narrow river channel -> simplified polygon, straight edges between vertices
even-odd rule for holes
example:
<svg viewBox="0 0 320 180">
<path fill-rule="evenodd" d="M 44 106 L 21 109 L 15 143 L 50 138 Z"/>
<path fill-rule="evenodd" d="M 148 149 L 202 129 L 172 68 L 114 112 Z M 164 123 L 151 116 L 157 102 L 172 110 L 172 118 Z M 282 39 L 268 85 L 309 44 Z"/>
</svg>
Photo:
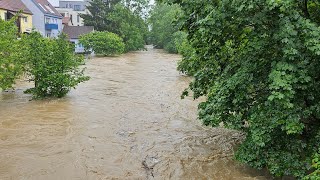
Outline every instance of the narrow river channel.
<svg viewBox="0 0 320 180">
<path fill-rule="evenodd" d="M 149 48 L 148 51 L 129 53 L 120 57 L 96 58 L 91 59 L 86 63 L 87 73 L 91 77 L 90 81 L 82 84 L 64 98 L 56 100 L 46 100 L 30 101 L 31 97 L 22 92 L 32 84 L 19 82 L 15 92 L 0 92 L 0 180 L 89 180 L 112 179 L 206 179 L 228 180 L 271 179 L 264 173 L 244 166 L 232 160 L 233 148 L 241 139 L 241 135 L 237 132 L 218 128 L 203 127 L 197 117 L 197 103 L 192 98 L 180 99 L 181 92 L 187 87 L 190 79 L 176 71 L 176 66 L 179 56 L 165 53 L 161 50 L 157 50 Z"/>
</svg>

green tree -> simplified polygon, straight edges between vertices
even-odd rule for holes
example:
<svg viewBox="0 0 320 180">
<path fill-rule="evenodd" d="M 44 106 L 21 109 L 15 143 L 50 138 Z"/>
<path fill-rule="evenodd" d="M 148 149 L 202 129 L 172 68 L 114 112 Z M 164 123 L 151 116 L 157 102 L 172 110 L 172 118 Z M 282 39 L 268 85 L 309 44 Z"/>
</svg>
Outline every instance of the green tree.
<svg viewBox="0 0 320 180">
<path fill-rule="evenodd" d="M 56 39 L 50 39 L 44 38 L 37 32 L 32 32 L 31 34 L 23 37 L 22 39 L 25 55 L 27 71 L 32 78 L 35 84 L 35 87 L 27 90 L 26 92 L 33 94 L 34 98 L 55 97 L 59 98 L 65 96 L 71 89 L 76 87 L 80 83 L 89 79 L 90 78 L 84 75 L 84 69 L 79 69 L 79 67 L 83 62 L 83 57 L 75 56 L 73 52 L 73 46 L 67 41 L 66 37 L 63 33 Z"/>
<path fill-rule="evenodd" d="M 125 44 L 125 52 L 137 50 L 144 49 L 145 42 L 146 36 L 148 30 L 147 26 L 145 22 L 140 16 L 138 13 L 136 14 L 132 12 L 129 8 L 122 5 L 123 4 L 119 4 L 115 6 L 115 11 L 114 11 L 109 15 L 110 19 L 113 23 L 116 30 L 113 32 L 119 35 L 123 40 Z"/>
<path fill-rule="evenodd" d="M 88 7 L 90 14 L 86 15 L 82 15 L 85 25 L 89 25 L 94 26 L 96 30 L 101 31 L 106 31 L 114 33 L 120 36 L 123 40 L 125 44 L 125 51 L 131 51 L 143 49 L 146 41 L 146 36 L 148 29 L 146 24 L 142 17 L 147 9 L 148 4 L 146 0 L 138 0 L 134 1 L 130 0 L 122 0 L 124 1 L 117 0 L 111 1 L 110 5 L 102 0 L 93 0 Z"/>
<path fill-rule="evenodd" d="M 150 7 L 149 2 L 149 0 L 121 0 L 122 4 L 133 12 L 133 14 L 137 15 L 141 17 L 146 18 L 148 15 Z"/>
<path fill-rule="evenodd" d="M 101 0 L 92 0 L 87 7 L 90 13 L 86 14 L 81 14 L 81 16 L 84 20 L 84 24 L 87 26 L 94 26 L 95 30 L 100 31 L 108 31 L 113 32 L 115 31 L 113 23 L 112 23 L 108 17 L 110 13 L 114 11 L 114 6 L 122 0 L 107 0 L 109 1 Z"/>
<path fill-rule="evenodd" d="M 99 54 L 109 56 L 118 55 L 123 53 L 124 51 L 125 46 L 123 42 L 122 38 L 115 34 L 110 32 L 101 32 L 95 31 L 97 32 L 92 32 L 88 34 L 81 36 L 79 41 L 84 47 L 86 51 L 93 51 L 97 54 Z"/>
<path fill-rule="evenodd" d="M 314 157 L 312 161 L 312 167 L 316 170 L 307 176 L 303 178 L 305 179 L 303 180 L 320 180 L 320 154 L 319 154 L 317 153 Z M 318 152 L 320 153 L 320 151 Z"/>
<path fill-rule="evenodd" d="M 247 0 L 176 0 L 181 6 L 185 14 L 183 28 L 188 34 L 188 39 L 193 51 L 181 62 L 179 67 L 181 71 L 194 75 L 194 81 L 189 85 L 194 97 L 207 96 L 207 100 L 199 105 L 199 117 L 206 125 L 217 126 L 221 123 L 226 127 L 246 132 L 246 138 L 237 151 L 235 156 L 240 161 L 260 169 L 265 167 L 275 176 L 282 176 L 289 175 L 301 178 L 311 169 L 311 158 L 319 150 L 320 142 L 320 46 L 319 7 L 314 5 L 320 2 L 311 0 L 295 1 L 285 0 L 281 1 L 267 0 L 259 0 L 255 1 Z"/>
<path fill-rule="evenodd" d="M 22 55 L 19 50 L 19 42 L 17 34 L 18 34 L 18 30 L 15 24 L 15 18 L 13 18 L 9 21 L 5 21 L 0 18 L 0 89 L 4 89 L 11 88 L 14 83 L 16 79 L 22 72 L 22 63 L 21 59 Z"/>
<path fill-rule="evenodd" d="M 153 43 L 155 47 L 159 48 L 163 48 L 167 51 L 171 53 L 177 53 L 178 51 L 176 45 L 177 47 L 177 43 L 178 40 L 182 42 L 184 40 L 180 40 L 185 37 L 185 33 L 183 32 L 179 32 L 179 27 L 176 23 L 177 21 L 177 17 L 181 16 L 182 12 L 179 6 L 180 5 L 171 5 L 164 3 L 157 3 L 153 10 L 152 11 L 149 19 L 148 19 L 151 29 L 150 35 L 151 39 L 151 43 Z"/>
</svg>

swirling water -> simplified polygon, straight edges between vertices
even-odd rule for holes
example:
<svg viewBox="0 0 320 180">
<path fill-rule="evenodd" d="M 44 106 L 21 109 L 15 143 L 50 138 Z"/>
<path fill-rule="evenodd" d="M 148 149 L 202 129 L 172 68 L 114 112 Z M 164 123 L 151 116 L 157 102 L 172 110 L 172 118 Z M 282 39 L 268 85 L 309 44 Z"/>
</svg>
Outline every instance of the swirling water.
<svg viewBox="0 0 320 180">
<path fill-rule="evenodd" d="M 26 82 L 19 82 L 15 91 L 5 92 L 0 93 L 0 179 L 53 180 L 85 180 L 108 179 L 237 179 L 271 179 L 266 173 L 254 170 L 238 163 L 232 159 L 235 145 L 244 138 L 239 132 L 218 128 L 203 127 L 197 117 L 197 106 L 200 101 L 195 101 L 191 98 L 180 99 L 181 92 L 187 87 L 191 79 L 176 71 L 176 66 L 180 56 L 165 53 L 161 50 L 156 50 L 149 47 L 147 51 L 129 53 L 119 57 L 96 57 L 91 59 L 86 63 L 87 73 L 92 78 L 87 82 L 81 84 L 66 97 L 61 99 L 31 100 L 30 95 L 23 94 L 24 90 L 33 85 Z"/>
</svg>

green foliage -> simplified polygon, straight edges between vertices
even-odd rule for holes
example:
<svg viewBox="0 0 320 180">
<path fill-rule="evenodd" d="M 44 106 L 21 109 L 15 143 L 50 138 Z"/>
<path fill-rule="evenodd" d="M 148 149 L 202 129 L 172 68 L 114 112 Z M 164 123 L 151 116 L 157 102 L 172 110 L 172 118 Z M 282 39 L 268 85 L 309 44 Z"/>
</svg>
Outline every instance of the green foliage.
<svg viewBox="0 0 320 180">
<path fill-rule="evenodd" d="M 320 154 L 317 153 L 317 155 L 316 153 L 312 161 L 312 167 L 316 170 L 307 176 L 303 178 L 305 179 L 303 180 L 320 180 Z"/>
<path fill-rule="evenodd" d="M 84 20 L 84 24 L 87 26 L 94 26 L 95 30 L 100 31 L 107 31 L 114 32 L 115 28 L 114 26 L 113 28 L 113 24 L 108 17 L 110 13 L 114 11 L 114 6 L 122 0 L 110 0 L 106 2 L 103 0 L 92 0 L 87 7 L 87 8 L 90 13 L 86 14 L 81 14 L 81 16 Z"/>
<path fill-rule="evenodd" d="M 145 14 L 144 9 L 147 8 L 147 4 L 148 4 L 146 0 L 138 0 L 134 1 L 124 0 L 124 2 L 117 0 L 110 1 L 110 5 L 102 0 L 93 0 L 88 7 L 90 14 L 80 16 L 85 19 L 84 20 L 85 25 L 89 25 L 94 26 L 96 30 L 101 31 L 106 31 L 114 33 L 120 36 L 125 44 L 125 51 L 131 51 L 143 49 L 145 44 L 148 29 L 146 24 L 142 17 Z"/>
<path fill-rule="evenodd" d="M 97 32 L 92 32 L 88 34 L 81 36 L 79 41 L 84 47 L 86 51 L 88 51 L 92 50 L 97 54 L 108 56 L 118 55 L 124 52 L 125 45 L 124 44 L 122 38 L 115 34 L 110 32 L 101 32 L 95 31 Z"/>
<path fill-rule="evenodd" d="M 75 56 L 73 52 L 73 46 L 66 40 L 66 36 L 62 34 L 56 39 L 51 39 L 43 38 L 38 32 L 34 32 L 29 35 L 23 37 L 22 40 L 25 55 L 27 71 L 32 78 L 35 83 L 35 87 L 26 91 L 33 94 L 34 98 L 55 97 L 59 98 L 65 96 L 69 91 L 80 83 L 89 79 L 90 78 L 84 75 L 84 69 L 79 70 L 79 66 L 83 63 L 83 57 Z"/>
<path fill-rule="evenodd" d="M 184 37 L 185 38 L 186 38 L 186 34 L 184 32 L 180 32 L 177 25 L 174 25 L 174 21 L 175 23 L 178 17 L 182 15 L 182 11 L 178 5 L 171 5 L 162 3 L 158 3 L 154 8 L 148 21 L 151 27 L 151 31 L 150 33 L 151 39 L 151 43 L 152 43 L 158 48 L 163 48 L 167 51 L 171 53 L 176 53 L 178 52 L 177 47 L 178 43 L 182 42 Z"/>
<path fill-rule="evenodd" d="M 126 52 L 144 49 L 147 31 L 148 31 L 147 26 L 143 19 L 142 19 L 138 13 L 134 14 L 129 8 L 124 6 L 121 4 L 117 4 L 114 8 L 115 10 L 111 13 L 110 14 L 109 19 L 113 22 L 115 29 L 114 33 L 118 34 L 121 38 L 122 37 L 125 44 L 125 50 Z"/>
<path fill-rule="evenodd" d="M 164 47 L 165 50 L 170 53 L 177 53 L 179 52 L 179 48 L 182 48 L 182 43 L 186 41 L 187 34 L 186 33 L 181 31 L 176 31 L 178 32 L 173 33 L 170 41 L 165 44 Z"/>
<path fill-rule="evenodd" d="M 199 64 L 200 65 L 194 58 L 196 58 L 197 57 L 195 51 L 195 50 L 190 43 L 185 37 L 183 40 L 176 43 L 176 45 L 179 55 L 180 53 L 183 57 L 183 59 L 182 60 L 178 62 L 178 70 L 186 74 L 191 76 L 195 75 L 195 74 L 199 68 Z"/>
<path fill-rule="evenodd" d="M 14 18 L 9 21 L 3 21 L 0 17 L 0 89 L 4 89 L 11 88 L 15 81 L 17 77 L 21 74 L 22 70 L 22 66 L 21 55 L 22 55 L 19 50 L 18 52 L 19 46 L 19 42 L 17 34 L 18 34 L 18 30 L 15 24 L 15 18 Z"/>
<path fill-rule="evenodd" d="M 246 138 L 237 151 L 236 158 L 240 161 L 259 169 L 267 167 L 274 176 L 294 176 L 300 178 L 304 177 L 311 168 L 310 162 L 320 145 L 320 50 L 320 43 L 319 10 L 319 6 L 311 6 L 319 1 L 290 1 L 259 0 L 255 1 L 247 0 L 176 0 L 181 6 L 186 16 L 180 18 L 185 21 L 182 29 L 188 33 L 188 41 L 182 45 L 183 61 L 179 63 L 179 69 L 187 74 L 194 75 L 194 80 L 190 85 L 189 89 L 193 91 L 194 98 L 207 95 L 207 100 L 199 105 L 199 118 L 207 125 L 216 126 L 223 122 L 225 127 L 240 130 L 247 133 Z"/>
<path fill-rule="evenodd" d="M 139 16 L 143 18 L 146 18 L 148 15 L 150 8 L 149 1 L 151 0 L 122 0 L 121 3 L 125 7 L 129 9 L 134 14 Z"/>
</svg>

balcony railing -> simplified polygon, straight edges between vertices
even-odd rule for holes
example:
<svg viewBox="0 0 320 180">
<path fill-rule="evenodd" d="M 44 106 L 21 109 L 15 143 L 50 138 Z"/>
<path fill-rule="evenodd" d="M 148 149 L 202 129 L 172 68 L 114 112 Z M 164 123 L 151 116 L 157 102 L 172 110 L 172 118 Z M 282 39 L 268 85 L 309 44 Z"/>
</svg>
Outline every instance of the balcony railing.
<svg viewBox="0 0 320 180">
<path fill-rule="evenodd" d="M 51 24 L 47 23 L 49 24 L 45 24 L 45 29 L 47 30 L 51 30 L 56 29 L 57 30 L 58 28 L 58 24 Z"/>
</svg>

